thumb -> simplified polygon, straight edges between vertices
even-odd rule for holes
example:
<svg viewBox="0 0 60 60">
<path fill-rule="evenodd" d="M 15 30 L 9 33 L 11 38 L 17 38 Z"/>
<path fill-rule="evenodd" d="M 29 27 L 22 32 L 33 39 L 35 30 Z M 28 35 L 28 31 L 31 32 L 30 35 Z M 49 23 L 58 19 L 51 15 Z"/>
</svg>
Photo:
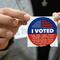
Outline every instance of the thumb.
<svg viewBox="0 0 60 60">
<path fill-rule="evenodd" d="M 60 18 L 60 13 L 58 13 L 54 12 L 52 15 L 54 20 L 57 22 L 59 22 Z"/>
</svg>

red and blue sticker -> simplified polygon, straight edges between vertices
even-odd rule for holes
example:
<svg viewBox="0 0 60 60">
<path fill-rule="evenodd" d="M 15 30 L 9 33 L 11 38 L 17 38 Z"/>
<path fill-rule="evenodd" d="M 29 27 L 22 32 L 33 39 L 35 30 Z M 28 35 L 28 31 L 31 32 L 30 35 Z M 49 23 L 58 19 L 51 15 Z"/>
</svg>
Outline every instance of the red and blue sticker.
<svg viewBox="0 0 60 60">
<path fill-rule="evenodd" d="M 35 19 L 30 23 L 30 24 L 28 28 L 28 37 L 29 39 L 34 45 L 42 47 L 45 46 L 49 45 L 54 42 L 57 36 L 57 27 L 55 23 L 52 19 L 45 17 L 39 17 Z"/>
</svg>

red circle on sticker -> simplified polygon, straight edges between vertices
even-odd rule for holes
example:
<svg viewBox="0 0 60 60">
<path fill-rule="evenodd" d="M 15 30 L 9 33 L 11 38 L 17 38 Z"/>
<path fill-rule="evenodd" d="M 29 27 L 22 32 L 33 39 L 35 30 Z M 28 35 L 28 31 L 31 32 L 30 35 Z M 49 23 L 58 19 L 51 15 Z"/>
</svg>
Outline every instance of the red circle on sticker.
<svg viewBox="0 0 60 60">
<path fill-rule="evenodd" d="M 42 47 L 45 46 L 49 45 L 54 42 L 57 36 L 57 27 L 55 23 L 50 19 L 45 17 L 39 17 L 41 18 L 37 18 L 33 20 L 30 24 L 28 28 L 28 37 L 29 39 L 34 45 Z"/>
</svg>

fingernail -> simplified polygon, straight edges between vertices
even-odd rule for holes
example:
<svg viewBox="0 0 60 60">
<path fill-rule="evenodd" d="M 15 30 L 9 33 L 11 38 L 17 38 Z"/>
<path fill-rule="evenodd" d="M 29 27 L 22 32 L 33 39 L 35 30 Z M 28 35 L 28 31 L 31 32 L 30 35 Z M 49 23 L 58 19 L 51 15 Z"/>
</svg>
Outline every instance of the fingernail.
<svg viewBox="0 0 60 60">
<path fill-rule="evenodd" d="M 15 26 L 18 26 L 19 20 L 20 19 L 15 19 L 13 22 L 14 27 Z"/>
<path fill-rule="evenodd" d="M 58 22 L 59 26 L 60 24 L 60 19 Z"/>
<path fill-rule="evenodd" d="M 31 16 L 29 14 L 25 14 L 24 17 L 25 19 L 29 20 Z"/>
</svg>

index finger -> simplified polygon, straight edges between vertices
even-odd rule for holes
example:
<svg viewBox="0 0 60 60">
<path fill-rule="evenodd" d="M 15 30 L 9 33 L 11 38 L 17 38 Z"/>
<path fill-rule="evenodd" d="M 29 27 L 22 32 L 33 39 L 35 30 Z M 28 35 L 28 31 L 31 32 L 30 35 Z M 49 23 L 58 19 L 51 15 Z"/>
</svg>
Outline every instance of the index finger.
<svg viewBox="0 0 60 60">
<path fill-rule="evenodd" d="M 4 14 L 10 16 L 14 18 L 16 18 L 20 19 L 24 17 L 25 13 L 24 11 L 20 11 L 15 9 L 9 8 L 1 8 L 0 11 L 1 14 Z"/>
<path fill-rule="evenodd" d="M 16 24 L 14 22 L 17 20 L 13 18 L 12 17 L 0 14 L 0 25 L 3 26 L 4 25 L 12 27 L 16 27 L 18 23 L 17 21 Z"/>
</svg>

